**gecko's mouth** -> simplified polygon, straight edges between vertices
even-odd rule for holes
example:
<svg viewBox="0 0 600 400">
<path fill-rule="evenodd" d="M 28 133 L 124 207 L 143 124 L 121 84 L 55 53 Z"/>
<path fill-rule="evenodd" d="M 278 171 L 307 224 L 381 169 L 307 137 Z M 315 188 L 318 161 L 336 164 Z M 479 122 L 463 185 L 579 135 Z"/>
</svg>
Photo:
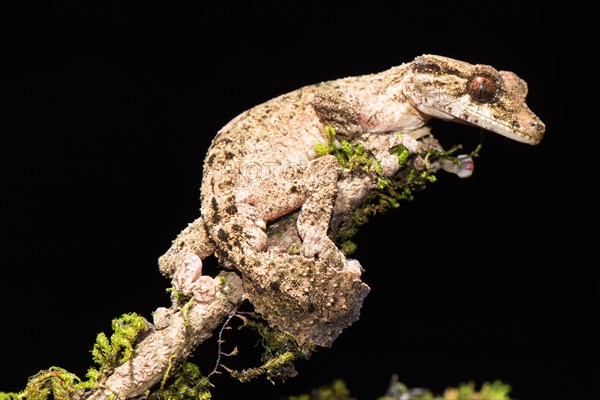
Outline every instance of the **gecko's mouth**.
<svg viewBox="0 0 600 400">
<path fill-rule="evenodd" d="M 478 127 L 501 135 L 516 141 L 533 145 L 539 144 L 543 137 L 545 130 L 545 125 L 537 116 L 527 109 L 517 114 L 511 114 L 504 112 L 500 114 L 498 110 L 488 107 L 482 106 L 475 109 L 472 107 L 453 107 L 438 111 L 448 116 L 448 120 L 469 125 Z"/>
</svg>

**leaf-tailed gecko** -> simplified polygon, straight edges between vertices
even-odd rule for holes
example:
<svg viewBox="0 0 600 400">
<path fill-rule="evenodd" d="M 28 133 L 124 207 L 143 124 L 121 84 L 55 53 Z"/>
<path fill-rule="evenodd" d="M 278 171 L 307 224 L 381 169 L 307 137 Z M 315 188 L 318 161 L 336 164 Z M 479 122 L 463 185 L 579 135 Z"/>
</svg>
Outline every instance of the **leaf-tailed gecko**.
<svg viewBox="0 0 600 400">
<path fill-rule="evenodd" d="M 184 230 L 159 262 L 160 269 L 182 287 L 191 287 L 202 271 L 187 268 L 202 263 L 186 263 L 186 257 L 204 258 L 215 254 L 221 267 L 237 271 L 242 277 L 246 297 L 271 326 L 291 334 L 300 345 L 313 344 L 329 347 L 343 329 L 358 319 L 362 303 L 370 288 L 360 280 L 362 268 L 358 262 L 344 256 L 331 238 L 332 224 L 362 203 L 377 183 L 371 178 L 345 173 L 333 155 L 316 156 L 315 146 L 327 141 L 325 131 L 328 126 L 349 143 L 362 146 L 379 163 L 381 177 L 392 177 L 399 169 L 398 157 L 390 151 L 401 143 L 413 153 L 428 140 L 434 140 L 426 124 L 432 118 L 474 125 L 523 143 L 536 144 L 543 138 L 545 126 L 526 105 L 527 84 L 512 72 L 500 71 L 486 65 L 475 65 L 442 56 L 422 55 L 412 61 L 376 74 L 345 78 L 307 86 L 275 98 L 242 113 L 225 125 L 216 135 L 205 158 L 201 194 L 201 216 Z M 297 252 L 291 253 L 271 248 L 265 231 L 269 223 L 298 210 L 296 229 L 302 243 Z M 454 166 L 442 164 L 437 167 L 456 172 Z"/>
</svg>

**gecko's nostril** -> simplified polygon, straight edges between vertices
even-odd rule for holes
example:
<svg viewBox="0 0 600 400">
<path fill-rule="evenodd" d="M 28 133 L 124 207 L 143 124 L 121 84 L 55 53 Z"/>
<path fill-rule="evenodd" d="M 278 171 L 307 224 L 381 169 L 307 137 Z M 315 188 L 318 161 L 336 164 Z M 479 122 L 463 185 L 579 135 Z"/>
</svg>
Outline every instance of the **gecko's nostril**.
<svg viewBox="0 0 600 400">
<path fill-rule="evenodd" d="M 530 122 L 530 126 L 531 128 L 536 130 L 540 133 L 544 133 L 545 131 L 545 124 L 538 120 L 535 120 Z"/>
</svg>

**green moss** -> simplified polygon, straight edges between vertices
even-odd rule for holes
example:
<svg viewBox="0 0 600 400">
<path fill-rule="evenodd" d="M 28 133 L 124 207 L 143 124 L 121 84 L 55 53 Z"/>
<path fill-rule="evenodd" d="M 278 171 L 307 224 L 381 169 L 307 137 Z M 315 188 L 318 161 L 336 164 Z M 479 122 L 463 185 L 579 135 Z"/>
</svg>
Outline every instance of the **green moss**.
<svg viewBox="0 0 600 400">
<path fill-rule="evenodd" d="M 42 371 L 30 378 L 26 387 L 23 392 L 21 392 L 17 398 L 21 398 L 29 400 L 44 400 L 48 399 L 63 400 L 71 400 L 77 392 L 82 392 L 80 387 L 81 381 L 76 375 L 58 367 L 53 367 Z"/>
<path fill-rule="evenodd" d="M 238 329 L 247 328 L 255 330 L 260 334 L 263 351 L 261 356 L 262 366 L 240 370 L 234 370 L 223 366 L 224 369 L 229 372 L 231 376 L 237 379 L 241 382 L 246 382 L 261 376 L 266 375 L 267 379 L 273 383 L 275 379 L 282 381 L 297 374 L 293 364 L 297 359 L 306 358 L 307 354 L 314 350 L 313 346 L 300 346 L 291 335 L 276 329 L 271 328 L 268 324 L 257 315 L 253 313 L 245 313 L 243 316 L 241 313 L 237 315 L 244 323 Z"/>
<path fill-rule="evenodd" d="M 210 390 L 211 385 L 206 377 L 202 375 L 198 366 L 189 362 L 185 362 L 171 377 L 171 363 L 164 376 L 159 389 L 146 395 L 150 399 L 197 400 L 210 400 L 212 397 Z M 172 357 L 171 361 L 176 358 Z"/>
<path fill-rule="evenodd" d="M 79 388 L 84 389 L 91 389 L 97 386 L 97 382 L 98 382 L 100 376 L 100 372 L 96 369 L 92 367 L 90 367 L 86 373 L 86 375 L 85 375 L 87 379 L 86 381 L 82 381 L 78 386 Z"/>
<path fill-rule="evenodd" d="M 430 391 L 426 389 L 410 389 L 402 383 L 394 379 L 385 396 L 379 397 L 376 400 L 398 400 L 402 399 L 419 400 L 510 400 L 508 394 L 510 390 L 510 386 L 498 381 L 491 383 L 487 382 L 482 385 L 481 389 L 477 391 L 474 383 L 461 384 L 458 388 L 450 388 L 446 389 L 443 395 L 435 395 Z M 286 397 L 285 400 L 354 400 L 345 384 L 343 380 L 336 380 L 330 385 L 323 386 L 304 394 Z"/>
<path fill-rule="evenodd" d="M 174 303 L 179 305 L 188 303 L 193 297 L 193 296 L 186 295 L 181 292 L 175 288 L 171 287 L 166 289 L 167 293 L 171 293 L 171 297 L 174 302 Z"/>
<path fill-rule="evenodd" d="M 476 147 L 469 155 L 473 158 L 479 157 L 480 154 L 478 153 L 481 151 L 482 145 L 480 142 Z"/>
<path fill-rule="evenodd" d="M 0 392 L 0 400 L 19 400 L 24 399 L 24 395 L 22 394 L 11 392 Z"/>
<path fill-rule="evenodd" d="M 345 382 L 342 380 L 336 380 L 330 385 L 323 386 L 313 390 L 308 394 L 304 394 L 296 396 L 289 396 L 286 400 L 355 400 L 355 398 L 350 396 L 350 392 L 346 386 Z"/>
<path fill-rule="evenodd" d="M 414 400 L 510 400 L 509 393 L 511 389 L 509 385 L 505 384 L 500 381 L 496 381 L 492 383 L 484 382 L 480 390 L 476 390 L 473 382 L 459 385 L 457 388 L 450 387 L 445 390 L 443 396 L 435 396 L 429 391 L 420 389 L 416 390 L 410 390 L 403 384 L 397 381 L 390 390 L 394 394 L 381 397 L 377 400 L 397 400 L 405 397 Z"/>
<path fill-rule="evenodd" d="M 318 143 L 315 147 L 316 152 L 318 156 L 322 156 L 328 154 L 332 154 L 338 149 L 335 145 L 335 137 L 336 133 L 334 128 L 329 125 L 325 127 L 325 131 L 327 139 L 327 144 Z"/>
<path fill-rule="evenodd" d="M 395 154 L 398 160 L 399 164 L 401 168 L 407 164 L 410 154 L 409 150 L 403 145 L 401 144 L 396 147 L 397 148 L 392 149 L 392 153 Z M 401 133 L 397 133 L 396 135 L 400 140 L 401 142 L 402 138 L 402 134 Z"/>
<path fill-rule="evenodd" d="M 495 381 L 491 383 L 489 382 L 483 383 L 479 391 L 476 390 L 474 382 L 470 382 L 465 384 L 461 384 L 458 388 L 452 388 L 446 389 L 444 396 L 444 400 L 510 400 L 509 393 L 511 389 L 510 385 L 508 385 L 500 381 Z"/>
<path fill-rule="evenodd" d="M 180 291 L 173 287 L 171 287 L 166 289 L 167 293 L 171 293 L 171 298 L 175 307 L 180 308 L 182 315 L 184 319 L 184 325 L 186 328 L 190 326 L 190 321 L 189 323 L 188 316 L 189 312 L 195 301 L 193 296 L 184 294 Z M 226 284 L 225 283 L 225 278 L 221 276 L 220 280 L 222 285 Z"/>
<path fill-rule="evenodd" d="M 0 400 L 16 399 L 39 400 L 53 399 L 58 400 L 69 400 L 78 395 L 82 395 L 86 390 L 95 388 L 102 374 L 107 374 L 119 364 L 127 361 L 133 353 L 133 347 L 138 335 L 148 329 L 148 324 L 144 318 L 134 313 L 129 313 L 113 320 L 112 325 L 113 333 L 109 339 L 104 333 L 98 334 L 92 352 L 93 361 L 100 365 L 100 370 L 91 367 L 86 374 L 87 380 L 83 381 L 77 376 L 59 367 L 52 367 L 42 371 L 30 378 L 24 390 L 18 394 L 12 393 L 0 393 Z"/>
<path fill-rule="evenodd" d="M 113 333 L 109 340 L 104 333 L 98 334 L 92 352 L 93 360 L 102 367 L 100 369 L 112 369 L 116 366 L 129 360 L 133 352 L 133 348 L 135 341 L 139 334 L 144 332 L 149 328 L 146 319 L 135 313 L 124 314 L 119 318 L 113 319 L 112 324 Z"/>
<path fill-rule="evenodd" d="M 340 250 L 341 250 L 343 254 L 348 255 L 352 254 L 356 251 L 357 247 L 356 243 L 349 239 L 345 240 L 343 240 L 340 244 Z M 355 235 L 353 233 L 351 236 Z"/>
<path fill-rule="evenodd" d="M 402 399 L 419 400 L 447 400 L 442 397 L 435 397 L 429 390 L 423 389 L 417 389 L 409 390 L 406 386 L 399 382 L 395 386 L 387 391 L 389 392 L 391 390 L 393 394 L 380 397 L 376 400 L 398 400 Z"/>
<path fill-rule="evenodd" d="M 372 157 L 366 149 L 361 145 L 354 146 L 348 141 L 344 139 L 337 143 L 335 138 L 336 134 L 335 129 L 330 126 L 325 126 L 327 143 L 319 143 L 315 146 L 315 150 L 318 156 L 329 155 L 333 155 L 338 161 L 341 167 L 351 170 L 360 169 L 366 172 L 373 172 L 381 176 L 381 167 L 376 159 Z"/>
<path fill-rule="evenodd" d="M 399 171 L 392 177 L 384 177 L 380 163 L 361 145 L 354 146 L 349 142 L 343 139 L 337 146 L 335 140 L 336 132 L 332 127 L 326 126 L 327 143 L 316 145 L 317 154 L 321 156 L 327 154 L 334 155 L 342 168 L 352 171 L 359 170 L 377 179 L 376 186 L 365 203 L 360 207 L 352 212 L 348 220 L 341 226 L 336 235 L 336 241 L 344 255 L 350 255 L 355 251 L 357 246 L 352 240 L 359 227 L 364 224 L 374 215 L 383 213 L 391 209 L 397 208 L 404 202 L 414 200 L 414 192 L 424 188 L 426 184 L 436 182 L 436 177 L 431 166 L 433 162 L 442 159 L 450 159 L 460 163 L 453 155 L 461 146 L 456 146 L 447 151 L 440 151 L 433 149 L 424 150 L 417 154 L 411 154 L 404 145 L 399 145 L 391 149 L 390 153 L 397 157 L 399 165 Z M 417 170 L 414 165 L 414 159 L 418 156 L 425 160 L 425 169 Z M 479 146 L 473 153 L 474 155 L 479 150 Z M 398 137 L 402 137 L 401 133 L 397 133 Z"/>
<path fill-rule="evenodd" d="M 194 297 L 190 297 L 186 303 L 181 308 L 181 314 L 184 320 L 184 327 L 188 329 L 191 325 L 191 324 L 188 317 L 190 311 L 195 302 L 195 301 Z"/>
<path fill-rule="evenodd" d="M 233 377 L 241 382 L 247 382 L 265 374 L 269 380 L 274 383 L 273 379 L 282 376 L 288 377 L 288 375 L 285 371 L 289 370 L 291 365 L 293 369 L 293 363 L 297 358 L 293 352 L 283 352 L 265 362 L 259 367 L 250 368 L 241 370 L 234 370 L 224 367 L 230 374 Z"/>
<path fill-rule="evenodd" d="M 288 250 L 288 254 L 291 255 L 299 255 L 301 252 L 301 245 L 298 243 L 293 243 L 289 246 Z"/>
</svg>

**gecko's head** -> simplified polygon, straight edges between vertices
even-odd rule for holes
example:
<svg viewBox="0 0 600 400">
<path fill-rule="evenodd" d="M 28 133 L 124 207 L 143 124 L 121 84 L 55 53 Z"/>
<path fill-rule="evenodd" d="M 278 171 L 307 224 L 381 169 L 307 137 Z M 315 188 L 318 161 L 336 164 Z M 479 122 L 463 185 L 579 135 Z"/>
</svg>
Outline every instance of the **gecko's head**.
<svg viewBox="0 0 600 400">
<path fill-rule="evenodd" d="M 488 65 L 476 65 L 440 56 L 424 55 L 416 58 L 404 76 L 402 91 L 416 109 L 431 117 L 474 125 L 500 134 L 517 141 L 536 145 L 542 140 L 546 127 L 541 121 L 526 105 L 527 83 L 511 72 L 498 71 Z"/>
</svg>

